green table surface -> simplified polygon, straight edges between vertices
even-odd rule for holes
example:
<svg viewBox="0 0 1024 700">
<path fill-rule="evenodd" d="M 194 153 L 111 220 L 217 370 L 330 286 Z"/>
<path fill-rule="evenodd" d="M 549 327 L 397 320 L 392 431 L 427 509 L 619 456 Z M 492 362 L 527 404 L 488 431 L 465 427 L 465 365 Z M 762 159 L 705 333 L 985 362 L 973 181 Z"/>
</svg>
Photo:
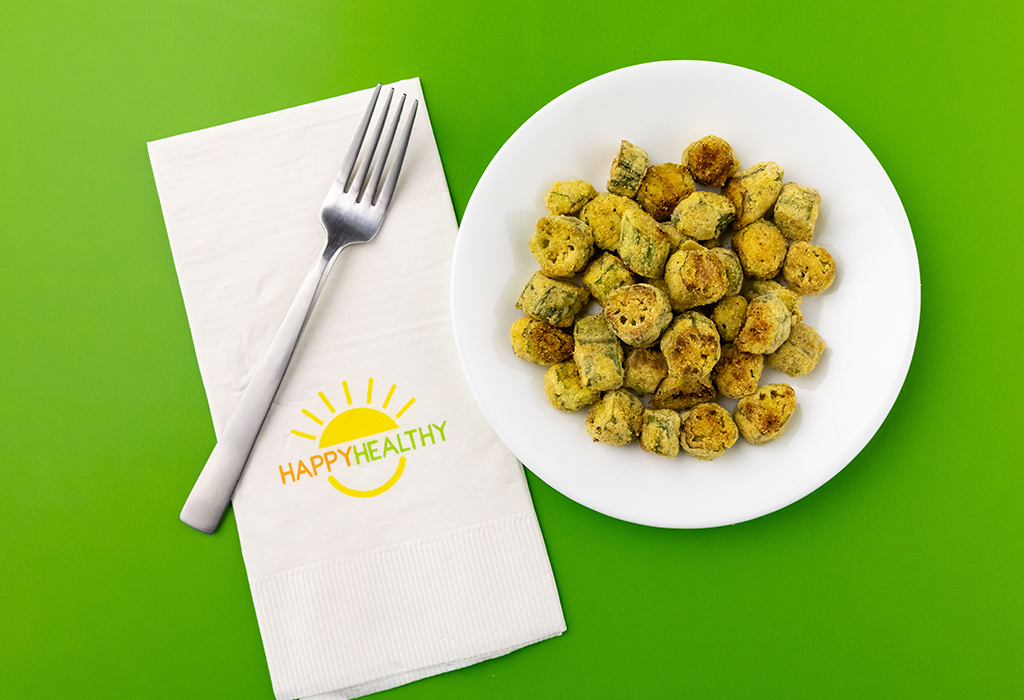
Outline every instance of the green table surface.
<svg viewBox="0 0 1024 700">
<path fill-rule="evenodd" d="M 565 635 L 481 664 L 385 692 L 385 697 L 1011 698 L 1024 689 L 1024 461 L 1017 452 L 1024 426 L 1020 365 L 1022 254 L 1020 180 L 1024 5 L 1006 1 L 943 7 L 933 2 L 785 3 L 505 3 L 240 0 L 197 1 L 4 0 L 0 7 L 0 696 L 6 698 L 273 698 L 232 516 L 212 538 L 181 525 L 176 514 L 215 441 L 146 150 L 145 142 L 409 77 L 421 77 L 456 212 L 460 217 L 487 162 L 520 124 L 549 100 L 587 79 L 626 65 L 664 59 L 701 59 L 738 64 L 786 81 L 821 101 L 855 130 L 883 164 L 902 199 L 914 231 L 922 277 L 922 310 L 916 352 L 902 392 L 878 433 L 850 465 L 818 491 L 779 512 L 729 528 L 675 531 L 628 524 L 590 511 L 528 475 L 569 628 Z"/>
</svg>

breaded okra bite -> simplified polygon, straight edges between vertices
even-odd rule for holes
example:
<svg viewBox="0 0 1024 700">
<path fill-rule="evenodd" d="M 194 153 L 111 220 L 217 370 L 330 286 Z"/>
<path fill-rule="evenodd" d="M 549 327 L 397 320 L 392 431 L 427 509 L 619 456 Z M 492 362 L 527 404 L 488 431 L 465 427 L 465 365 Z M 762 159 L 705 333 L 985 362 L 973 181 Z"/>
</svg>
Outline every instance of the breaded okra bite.
<svg viewBox="0 0 1024 700">
<path fill-rule="evenodd" d="M 821 196 L 817 189 L 800 185 L 792 181 L 783 185 L 774 207 L 773 220 L 785 238 L 791 241 L 810 241 L 814 234 L 815 225 L 820 210 Z"/>
<path fill-rule="evenodd" d="M 689 310 L 678 315 L 663 334 L 660 343 L 660 348 L 666 359 L 669 376 L 680 377 L 687 375 L 695 375 L 699 377 L 707 377 L 719 360 L 721 351 L 719 335 L 713 322 L 705 316 L 695 311 Z"/>
<path fill-rule="evenodd" d="M 718 302 L 712 311 L 711 318 L 715 324 L 722 342 L 733 342 L 745 323 L 748 302 L 745 297 L 738 295 L 724 297 Z"/>
<path fill-rule="evenodd" d="M 709 377 L 690 374 L 677 377 L 668 375 L 661 383 L 649 402 L 651 407 L 656 409 L 687 410 L 699 404 L 714 401 L 717 393 Z"/>
<path fill-rule="evenodd" d="M 629 391 L 624 389 L 617 389 L 605 393 L 600 400 L 590 407 L 586 420 L 586 430 L 593 440 L 616 446 L 625 445 L 638 436 L 642 427 L 643 406 L 639 399 Z"/>
<path fill-rule="evenodd" d="M 667 221 L 680 201 L 694 192 L 695 188 L 693 177 L 685 167 L 674 163 L 664 163 L 650 166 L 641 182 L 635 197 L 636 200 L 646 212 L 659 222 Z"/>
<path fill-rule="evenodd" d="M 572 337 L 567 333 L 545 321 L 540 321 L 528 316 L 516 320 L 510 330 L 511 342 L 515 355 L 529 362 L 542 365 L 551 365 L 568 360 L 572 355 L 574 345 Z"/>
<path fill-rule="evenodd" d="M 670 239 L 653 218 L 641 209 L 626 209 L 621 218 L 621 228 L 617 251 L 624 264 L 636 274 L 646 277 L 663 277 L 665 262 L 669 255 L 671 247 Z"/>
<path fill-rule="evenodd" d="M 534 235 L 529 242 L 529 248 L 538 262 L 542 272 L 549 277 L 571 277 L 584 267 L 592 255 L 594 244 L 592 232 L 589 226 L 578 218 L 561 215 L 544 217 L 537 221 Z"/>
<path fill-rule="evenodd" d="M 712 379 L 718 391 L 723 395 L 730 398 L 740 398 L 755 392 L 759 384 L 765 360 L 763 355 L 746 352 L 730 343 L 723 345 L 721 357 L 712 373 Z"/>
<path fill-rule="evenodd" d="M 639 204 L 627 197 L 608 193 L 600 193 L 583 207 L 580 213 L 580 219 L 591 227 L 596 245 L 604 250 L 613 251 L 617 250 L 621 231 L 621 217 L 627 210 L 640 208 Z"/>
<path fill-rule="evenodd" d="M 641 283 L 619 288 L 610 294 L 604 312 L 610 327 L 617 337 L 628 345 L 637 348 L 645 348 L 655 344 L 662 333 L 672 320 L 673 316 L 668 297 L 658 288 L 648 284 Z"/>
<path fill-rule="evenodd" d="M 716 403 L 709 402 L 696 405 L 680 416 L 680 446 L 684 451 L 700 460 L 710 461 L 724 453 L 726 449 L 734 445 L 738 437 L 738 428 L 728 411 Z"/>
<path fill-rule="evenodd" d="M 666 263 L 664 276 L 673 310 L 681 311 L 713 303 L 725 295 L 731 286 L 726 265 L 718 254 L 708 250 L 694 242 L 687 242 L 671 255 Z"/>
<path fill-rule="evenodd" d="M 703 191 L 696 191 L 680 201 L 671 213 L 670 220 L 681 234 L 699 241 L 706 241 L 723 235 L 735 216 L 735 206 L 728 198 L 718 193 Z"/>
<path fill-rule="evenodd" d="M 831 255 L 824 247 L 806 242 L 799 241 L 790 245 L 782 270 L 783 275 L 790 287 L 802 294 L 809 295 L 817 295 L 829 288 L 834 282 L 836 271 L 836 264 Z"/>
<path fill-rule="evenodd" d="M 595 403 L 601 396 L 601 392 L 593 387 L 584 386 L 578 367 L 573 360 L 552 365 L 546 372 L 544 378 L 545 393 L 550 404 L 555 408 L 564 412 L 575 412 L 588 405 Z"/>
<path fill-rule="evenodd" d="M 732 202 L 736 209 L 736 215 L 731 224 L 734 229 L 740 229 L 763 217 L 775 204 L 782 189 L 784 173 L 783 167 L 771 161 L 764 161 L 734 175 L 725 183 L 722 192 Z"/>
<path fill-rule="evenodd" d="M 622 140 L 619 150 L 611 165 L 609 178 L 606 189 L 610 193 L 632 198 L 635 197 L 645 174 L 650 164 L 649 154 L 644 150 L 627 141 Z"/>
<path fill-rule="evenodd" d="M 579 368 L 583 385 L 602 391 L 614 389 L 621 387 L 624 377 L 622 345 L 609 326 L 603 313 L 584 317 L 578 320 L 574 328 L 574 347 L 573 358 Z"/>
<path fill-rule="evenodd" d="M 787 242 L 774 224 L 763 219 L 758 219 L 738 231 L 732 238 L 731 245 L 739 260 L 745 274 L 752 278 L 763 280 L 770 279 L 778 275 L 783 266 L 787 253 Z"/>
<path fill-rule="evenodd" d="M 715 135 L 708 135 L 690 144 L 684 151 L 681 158 L 681 163 L 688 168 L 698 182 L 712 186 L 722 186 L 733 173 L 738 169 L 739 163 L 733 152 L 731 145 L 723 139 Z"/>
<path fill-rule="evenodd" d="M 607 305 L 608 296 L 617 289 L 634 284 L 635 279 L 633 274 L 618 257 L 611 253 L 604 252 L 591 260 L 584 270 L 582 279 L 583 285 L 591 294 L 598 304 L 603 307 Z"/>
<path fill-rule="evenodd" d="M 647 452 L 668 458 L 675 458 L 678 454 L 680 447 L 680 414 L 673 410 L 663 409 L 644 410 L 642 421 L 642 426 L 639 440 L 641 448 Z"/>
<path fill-rule="evenodd" d="M 766 294 L 754 298 L 748 305 L 744 325 L 734 342 L 738 349 L 756 354 L 768 354 L 776 351 L 788 337 L 791 329 L 792 316 L 782 300 L 775 294 Z"/>
<path fill-rule="evenodd" d="M 744 397 L 739 400 L 733 414 L 734 419 L 740 433 L 746 441 L 754 445 L 763 445 L 778 439 L 784 432 L 797 404 L 795 392 L 788 384 L 778 383 L 765 385 L 752 394 Z"/>
<path fill-rule="evenodd" d="M 546 321 L 552 325 L 560 328 L 571 327 L 591 296 L 587 290 L 563 281 L 549 278 L 537 271 L 526 284 L 514 307 L 539 320 Z"/>
<path fill-rule="evenodd" d="M 654 393 L 667 375 L 667 364 L 663 354 L 656 348 L 633 348 L 626 352 L 624 363 L 624 376 L 623 387 L 632 390 L 641 395 Z"/>
<path fill-rule="evenodd" d="M 794 378 L 805 375 L 814 369 L 827 345 L 818 333 L 809 325 L 802 323 L 796 323 L 792 328 L 788 338 L 776 351 L 765 356 L 765 362 L 770 366 L 780 370 L 789 376 Z"/>
<path fill-rule="evenodd" d="M 555 181 L 545 196 L 545 205 L 550 215 L 569 215 L 578 214 L 587 203 L 597 196 L 597 191 L 590 183 L 584 180 L 573 180 L 569 181 Z"/>
</svg>

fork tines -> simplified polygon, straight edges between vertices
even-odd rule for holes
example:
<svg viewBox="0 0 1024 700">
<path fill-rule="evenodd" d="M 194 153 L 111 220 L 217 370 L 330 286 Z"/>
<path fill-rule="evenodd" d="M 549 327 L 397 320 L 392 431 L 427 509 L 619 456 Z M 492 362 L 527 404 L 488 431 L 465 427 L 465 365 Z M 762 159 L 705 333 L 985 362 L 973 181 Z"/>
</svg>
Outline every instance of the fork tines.
<svg viewBox="0 0 1024 700">
<path fill-rule="evenodd" d="M 363 143 L 374 111 L 377 105 L 382 86 L 378 83 L 339 173 L 339 180 L 346 194 L 354 197 L 356 202 L 361 202 L 368 197 L 370 205 L 387 207 L 392 197 L 408 145 L 419 100 L 414 101 L 390 168 L 382 186 L 378 188 L 397 130 L 407 95 L 402 95 L 390 124 L 381 151 L 374 161 L 375 155 L 392 102 L 394 87 L 389 90 L 364 154 L 359 158 Z M 357 158 L 362 161 L 356 168 Z"/>
</svg>

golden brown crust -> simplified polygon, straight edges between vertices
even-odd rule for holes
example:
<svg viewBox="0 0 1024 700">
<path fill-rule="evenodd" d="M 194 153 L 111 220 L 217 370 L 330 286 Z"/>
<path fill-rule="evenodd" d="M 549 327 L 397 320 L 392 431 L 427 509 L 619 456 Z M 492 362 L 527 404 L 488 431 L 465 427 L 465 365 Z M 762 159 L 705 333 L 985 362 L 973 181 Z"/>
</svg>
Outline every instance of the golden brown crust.
<svg viewBox="0 0 1024 700">
<path fill-rule="evenodd" d="M 514 353 L 522 359 L 536 364 L 550 365 L 565 361 L 572 356 L 573 340 L 570 335 L 546 322 L 527 317 L 523 317 L 514 322 L 510 330 L 511 341 Z"/>
<path fill-rule="evenodd" d="M 824 247 L 804 242 L 795 242 L 789 248 L 782 271 L 785 279 L 791 287 L 802 294 L 817 295 L 830 287 L 835 280 L 836 266 L 835 262 L 830 254 Z"/>
<path fill-rule="evenodd" d="M 716 390 L 709 378 L 695 375 L 685 375 L 677 378 L 670 375 L 663 380 L 650 400 L 650 407 L 658 409 L 687 410 L 698 404 L 713 401 L 716 397 Z"/>
<path fill-rule="evenodd" d="M 672 320 L 672 310 L 667 296 L 659 289 L 651 285 L 641 283 L 619 288 L 609 295 L 604 313 L 610 327 L 619 339 L 633 347 L 644 348 L 654 344 Z"/>
<path fill-rule="evenodd" d="M 680 416 L 676 411 L 665 409 L 644 410 L 642 421 L 642 426 L 639 440 L 641 448 L 650 453 L 669 458 L 676 458 L 680 448 Z"/>
<path fill-rule="evenodd" d="M 545 197 L 545 205 L 550 215 L 568 215 L 577 214 L 585 204 L 597 196 L 597 191 L 590 183 L 584 180 L 574 180 L 570 181 L 555 181 Z"/>
<path fill-rule="evenodd" d="M 650 165 L 637 191 L 635 199 L 641 206 L 655 221 L 662 222 L 668 220 L 679 201 L 694 192 L 695 188 L 693 178 L 689 171 L 680 165 L 672 163 Z"/>
<path fill-rule="evenodd" d="M 643 406 L 637 397 L 627 390 L 618 389 L 607 392 L 598 402 L 591 406 L 586 419 L 586 428 L 593 440 L 613 445 L 624 445 L 632 441 L 640 432 L 642 426 Z"/>
<path fill-rule="evenodd" d="M 682 311 L 714 302 L 724 296 L 731 286 L 726 265 L 719 256 L 696 243 L 685 243 L 666 261 L 664 278 L 668 288 L 673 310 Z"/>
<path fill-rule="evenodd" d="M 661 337 L 660 348 L 666 359 L 670 376 L 681 377 L 687 375 L 708 376 L 720 358 L 720 341 L 718 333 L 713 322 L 705 316 L 695 311 L 687 311 L 677 316 Z"/>
<path fill-rule="evenodd" d="M 819 334 L 809 325 L 802 323 L 796 323 L 793 327 L 787 340 L 774 352 L 764 357 L 768 365 L 782 371 L 790 377 L 799 377 L 812 371 L 817 364 L 822 353 L 826 349 L 826 344 Z"/>
<path fill-rule="evenodd" d="M 565 412 L 574 412 L 597 401 L 601 395 L 600 391 L 583 385 L 578 367 L 573 360 L 552 365 L 545 374 L 544 381 L 545 393 L 551 405 L 558 410 Z"/>
<path fill-rule="evenodd" d="M 773 352 L 788 338 L 791 328 L 791 315 L 783 302 L 777 295 L 769 294 L 756 297 L 748 304 L 745 323 L 735 340 L 736 347 L 746 352 L 757 354 L 765 354 Z"/>
<path fill-rule="evenodd" d="M 784 184 L 774 208 L 773 219 L 786 239 L 793 241 L 810 241 L 813 237 L 815 224 L 819 214 L 821 197 L 817 189 L 790 182 Z"/>
<path fill-rule="evenodd" d="M 682 162 L 691 172 L 696 180 L 704 184 L 714 186 L 722 186 L 738 167 L 739 163 L 729 143 L 715 135 L 708 135 L 689 145 L 682 155 Z"/>
<path fill-rule="evenodd" d="M 722 194 L 731 200 L 736 209 L 736 215 L 731 224 L 734 229 L 739 229 L 764 216 L 774 205 L 782 189 L 784 173 L 782 167 L 771 161 L 764 161 L 736 174 L 728 180 L 722 190 Z"/>
<path fill-rule="evenodd" d="M 623 196 L 606 193 L 601 193 L 583 207 L 580 213 L 580 219 L 591 226 L 596 245 L 606 250 L 613 251 L 617 249 L 621 228 L 621 216 L 626 210 L 639 208 L 638 204 L 633 200 Z"/>
<path fill-rule="evenodd" d="M 735 295 L 725 297 L 717 303 L 712 312 L 711 317 L 715 324 L 722 342 L 733 342 L 745 323 L 748 302 L 743 296 Z"/>
<path fill-rule="evenodd" d="M 745 274 L 750 277 L 763 280 L 775 277 L 782 268 L 787 254 L 787 242 L 774 224 L 762 219 L 758 219 L 740 230 L 733 237 L 731 245 L 739 260 Z"/>
<path fill-rule="evenodd" d="M 752 395 L 741 398 L 738 403 L 733 415 L 739 431 L 748 442 L 755 445 L 761 445 L 773 441 L 782 435 L 796 407 L 796 394 L 790 385 L 781 383 L 765 385 Z"/>
<path fill-rule="evenodd" d="M 739 398 L 754 393 L 757 389 L 764 366 L 764 359 L 762 355 L 742 351 L 733 344 L 725 344 L 722 349 L 722 354 L 712 373 L 714 383 L 720 393 L 730 398 Z"/>
<path fill-rule="evenodd" d="M 738 429 L 732 417 L 727 410 L 715 403 L 703 403 L 695 406 L 681 416 L 680 441 L 683 450 L 700 460 L 711 460 L 720 455 L 727 449 L 735 444 L 738 437 Z"/>
<path fill-rule="evenodd" d="M 529 248 L 539 264 L 542 272 L 549 277 L 570 277 L 583 268 L 592 255 L 594 243 L 592 232 L 588 225 L 576 218 L 565 216 L 548 216 L 538 220 L 533 237 L 529 240 Z"/>
<path fill-rule="evenodd" d="M 652 348 L 634 348 L 627 352 L 624 362 L 624 378 L 623 387 L 630 389 L 640 394 L 650 394 L 655 392 L 662 381 L 667 375 L 667 364 L 663 354 L 659 350 Z"/>
</svg>

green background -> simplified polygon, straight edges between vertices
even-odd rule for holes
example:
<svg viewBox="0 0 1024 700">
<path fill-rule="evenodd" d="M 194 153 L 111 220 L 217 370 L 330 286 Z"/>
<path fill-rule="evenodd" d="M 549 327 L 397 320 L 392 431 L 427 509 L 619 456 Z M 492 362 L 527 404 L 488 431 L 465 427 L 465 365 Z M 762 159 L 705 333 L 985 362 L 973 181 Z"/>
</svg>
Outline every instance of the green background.
<svg viewBox="0 0 1024 700">
<path fill-rule="evenodd" d="M 231 515 L 213 538 L 180 524 L 176 514 L 215 441 L 145 147 L 149 141 L 408 77 L 421 77 L 456 210 L 460 216 L 479 177 L 503 141 L 538 108 L 580 82 L 625 65 L 664 59 L 701 59 L 732 63 L 770 74 L 810 94 L 845 120 L 878 156 L 902 198 L 915 235 L 923 280 L 918 347 L 903 392 L 878 434 L 848 467 L 814 494 L 781 511 L 745 524 L 704 531 L 659 530 L 628 524 L 588 511 L 529 476 L 563 604 L 569 632 L 501 658 L 386 692 L 386 697 L 1019 698 L 1024 682 L 1024 544 L 1020 343 L 1022 339 L 1020 185 L 1024 5 L 990 1 L 946 8 L 933 2 L 788 3 L 504 3 L 240 0 L 21 2 L 0 3 L 0 632 L 0 693 L 3 697 L 272 698 L 271 687 Z"/>
</svg>

